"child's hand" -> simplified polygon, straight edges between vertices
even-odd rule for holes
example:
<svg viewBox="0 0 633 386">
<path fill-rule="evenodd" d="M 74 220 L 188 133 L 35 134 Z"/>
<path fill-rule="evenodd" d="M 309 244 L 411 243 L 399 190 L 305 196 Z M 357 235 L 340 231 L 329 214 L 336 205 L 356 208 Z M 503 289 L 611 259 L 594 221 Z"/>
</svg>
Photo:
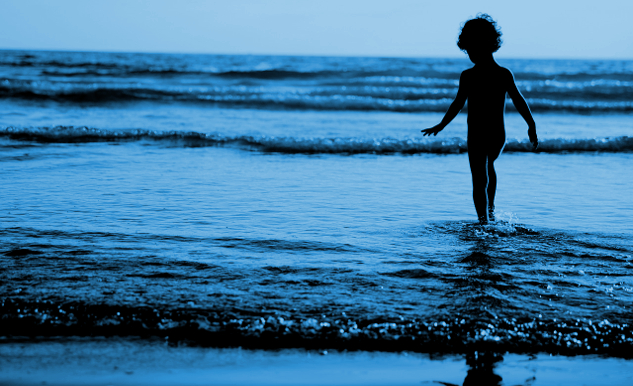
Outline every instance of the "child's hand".
<svg viewBox="0 0 633 386">
<path fill-rule="evenodd" d="M 432 134 L 436 136 L 440 131 L 444 129 L 444 126 L 441 124 L 439 124 L 435 126 L 427 129 L 421 130 L 421 131 L 423 134 L 423 136 L 429 136 Z"/>
<path fill-rule="evenodd" d="M 531 127 L 528 129 L 528 133 L 529 139 L 533 146 L 533 150 L 536 150 L 538 147 L 538 140 L 535 127 Z"/>
</svg>

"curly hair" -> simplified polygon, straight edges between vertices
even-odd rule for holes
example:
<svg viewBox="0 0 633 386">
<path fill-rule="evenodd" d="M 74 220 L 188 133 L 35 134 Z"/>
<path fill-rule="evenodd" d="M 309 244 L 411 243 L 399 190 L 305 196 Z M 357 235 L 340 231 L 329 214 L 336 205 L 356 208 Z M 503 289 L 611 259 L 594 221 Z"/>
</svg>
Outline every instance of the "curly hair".
<svg viewBox="0 0 633 386">
<path fill-rule="evenodd" d="M 502 46 L 501 32 L 495 21 L 487 14 L 480 13 L 476 17 L 465 22 L 461 28 L 460 34 L 457 43 L 458 47 L 463 51 L 473 50 L 474 51 L 495 52 Z"/>
</svg>

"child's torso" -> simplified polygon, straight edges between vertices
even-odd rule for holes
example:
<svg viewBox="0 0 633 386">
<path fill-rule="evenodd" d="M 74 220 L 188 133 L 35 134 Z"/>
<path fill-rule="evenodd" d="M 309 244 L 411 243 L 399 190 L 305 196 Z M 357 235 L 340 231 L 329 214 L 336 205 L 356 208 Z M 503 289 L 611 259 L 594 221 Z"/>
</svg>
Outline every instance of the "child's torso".
<svg viewBox="0 0 633 386">
<path fill-rule="evenodd" d="M 483 67 L 476 66 L 466 71 L 466 86 L 468 109 L 468 117 L 469 137 L 473 135 L 505 135 L 504 128 L 505 99 L 510 75 L 509 71 L 497 65 L 493 66 Z"/>
</svg>

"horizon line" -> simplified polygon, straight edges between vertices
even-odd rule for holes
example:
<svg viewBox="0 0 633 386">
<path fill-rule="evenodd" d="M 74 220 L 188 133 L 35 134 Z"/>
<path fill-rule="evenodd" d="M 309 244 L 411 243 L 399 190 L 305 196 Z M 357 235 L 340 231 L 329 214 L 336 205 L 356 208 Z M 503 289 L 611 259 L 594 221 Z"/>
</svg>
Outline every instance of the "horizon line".
<svg viewBox="0 0 633 386">
<path fill-rule="evenodd" d="M 236 53 L 210 52 L 174 51 L 146 51 L 124 50 L 73 49 L 59 48 L 8 48 L 0 47 L 0 51 L 31 51 L 81 53 L 81 52 L 94 53 L 129 54 L 138 54 L 159 55 L 163 54 L 184 55 L 206 55 L 229 56 L 278 56 L 301 57 L 327 57 L 356 58 L 392 58 L 413 59 L 417 58 L 440 59 L 456 59 L 463 58 L 467 60 L 466 54 L 461 55 L 459 54 L 442 56 L 438 55 L 419 56 L 411 55 L 396 55 L 366 54 L 332 54 L 312 53 L 308 54 L 286 53 L 250 53 L 240 52 Z M 633 56 L 628 58 L 622 57 L 551 57 L 545 56 L 541 57 L 537 56 L 532 57 L 506 56 L 495 56 L 500 59 L 535 60 L 594 60 L 625 61 L 633 61 Z"/>
</svg>

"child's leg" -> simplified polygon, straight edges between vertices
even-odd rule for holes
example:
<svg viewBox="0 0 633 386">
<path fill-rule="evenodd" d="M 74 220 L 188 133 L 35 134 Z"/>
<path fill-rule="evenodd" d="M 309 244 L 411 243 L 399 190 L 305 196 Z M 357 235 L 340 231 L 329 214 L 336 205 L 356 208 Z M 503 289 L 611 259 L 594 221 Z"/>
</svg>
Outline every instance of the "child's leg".
<svg viewBox="0 0 633 386">
<path fill-rule="evenodd" d="M 488 213 L 490 221 L 495 221 L 494 214 L 494 210 L 495 208 L 494 203 L 496 191 L 497 181 L 497 177 L 496 172 L 494 167 L 494 163 L 501 153 L 505 144 L 505 138 L 500 138 L 496 146 L 493 146 L 491 150 L 488 154 L 488 164 L 487 162 L 488 180 L 487 192 L 488 200 Z"/>
<path fill-rule="evenodd" d="M 495 221 L 494 214 L 494 202 L 496 191 L 497 179 L 496 172 L 494 168 L 494 161 L 489 158 L 487 163 L 488 179 L 487 193 L 488 201 L 488 215 L 490 221 Z"/>
<path fill-rule="evenodd" d="M 470 148 L 468 154 L 472 177 L 473 189 L 473 198 L 478 218 L 481 223 L 487 223 L 488 221 L 488 170 L 488 158 L 486 154 L 482 152 L 472 151 Z"/>
</svg>

